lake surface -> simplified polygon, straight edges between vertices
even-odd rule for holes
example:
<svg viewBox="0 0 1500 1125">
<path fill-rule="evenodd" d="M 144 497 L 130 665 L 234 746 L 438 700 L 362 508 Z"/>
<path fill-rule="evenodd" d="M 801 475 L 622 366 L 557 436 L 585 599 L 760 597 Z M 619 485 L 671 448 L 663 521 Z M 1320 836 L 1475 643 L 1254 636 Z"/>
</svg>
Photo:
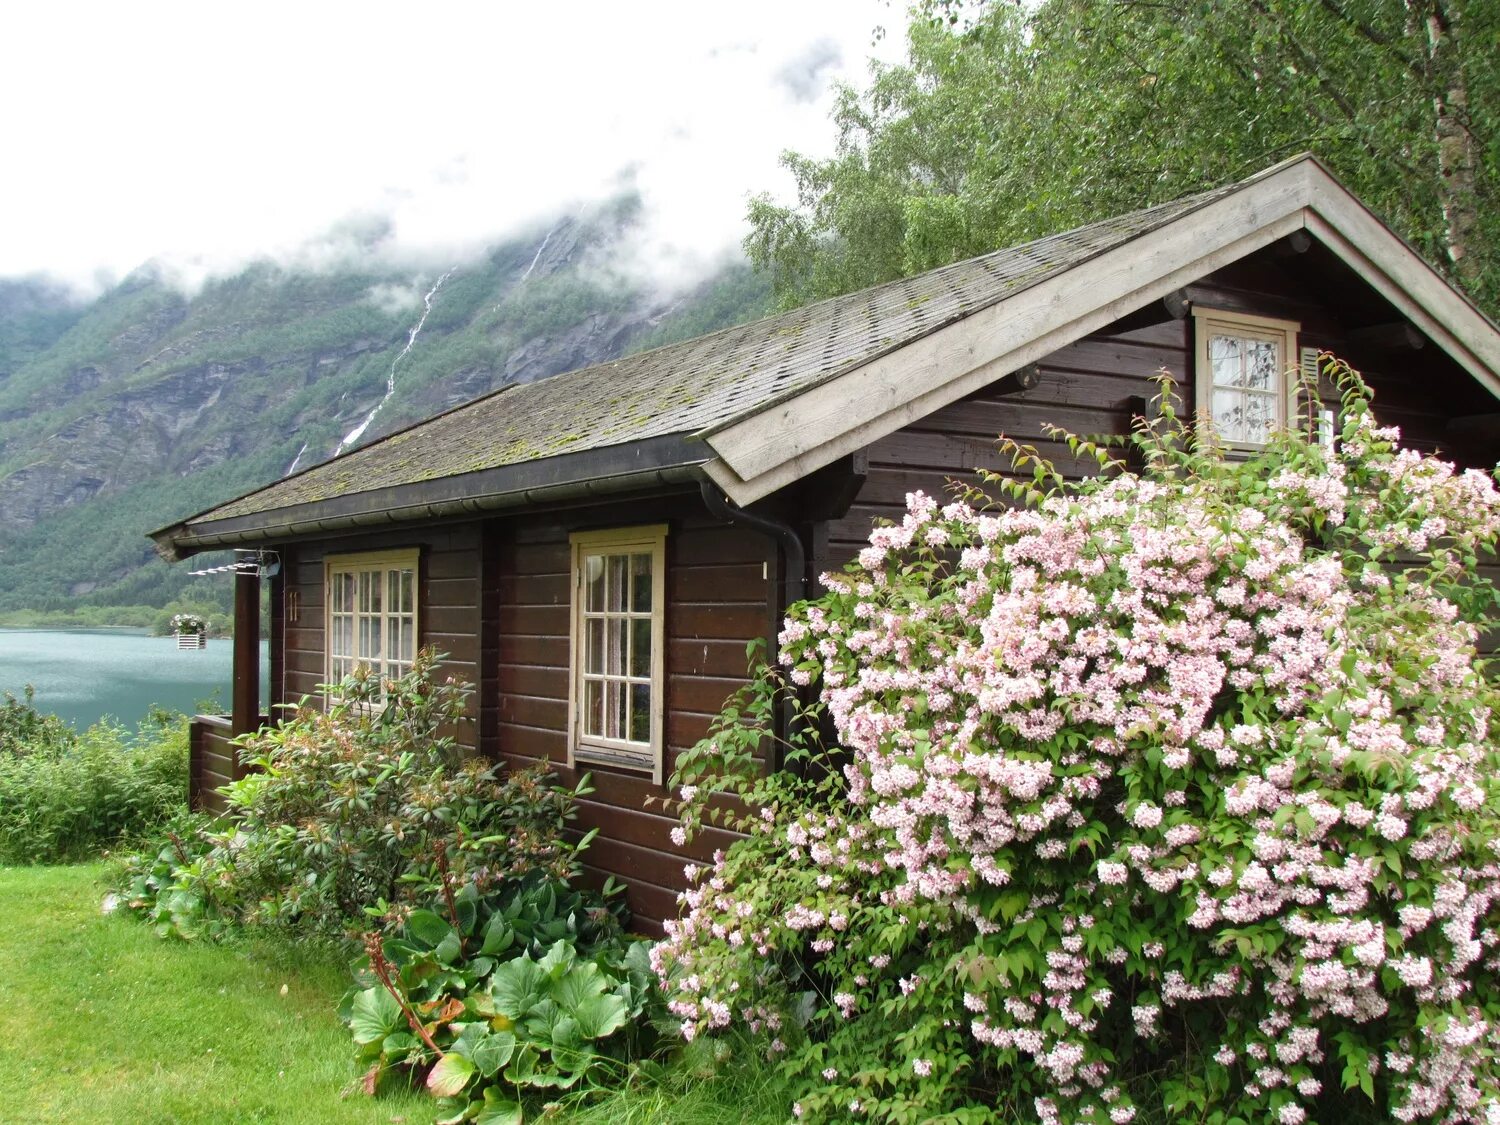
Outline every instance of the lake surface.
<svg viewBox="0 0 1500 1125">
<path fill-rule="evenodd" d="M 203 709 L 204 701 L 217 700 L 205 709 L 228 712 L 232 685 L 232 639 L 210 638 L 204 650 L 178 651 L 174 637 L 154 637 L 137 630 L 46 630 L 0 629 L 0 690 L 20 697 L 27 682 L 36 688 L 35 706 L 44 711 L 52 712 L 82 728 L 108 715 L 131 727 L 143 718 L 153 704 L 190 714 Z M 268 678 L 267 645 L 262 641 L 262 700 Z"/>
</svg>

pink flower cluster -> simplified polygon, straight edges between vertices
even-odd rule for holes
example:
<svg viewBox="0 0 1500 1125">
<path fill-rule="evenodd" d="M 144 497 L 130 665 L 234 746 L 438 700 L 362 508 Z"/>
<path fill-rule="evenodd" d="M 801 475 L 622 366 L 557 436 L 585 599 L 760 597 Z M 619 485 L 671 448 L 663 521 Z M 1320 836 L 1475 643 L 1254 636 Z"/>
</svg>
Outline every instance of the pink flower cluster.
<svg viewBox="0 0 1500 1125">
<path fill-rule="evenodd" d="M 1496 1036 L 1488 990 L 1500 980 L 1500 763 L 1490 725 L 1497 692 L 1475 668 L 1478 631 L 1449 596 L 1453 552 L 1486 549 L 1500 533 L 1500 498 L 1490 478 L 1390 447 L 1395 436 L 1356 411 L 1338 461 L 1281 466 L 1253 496 L 1233 495 L 1218 477 L 1154 481 L 1126 474 L 1057 494 L 1032 508 L 988 509 L 912 493 L 902 523 L 878 529 L 847 574 L 824 576 L 827 596 L 786 621 L 780 659 L 793 683 L 815 682 L 847 756 L 842 802 L 783 810 L 756 830 L 789 871 L 776 897 L 750 893 L 755 875 L 721 855 L 653 956 L 687 1032 L 723 1028 L 733 1008 L 761 1026 L 788 997 L 774 955 L 801 949 L 833 976 L 826 1007 L 843 1020 L 941 1002 L 943 1027 L 965 1029 L 975 1050 L 1041 1077 L 1041 1120 L 1130 1121 L 1134 1114 L 1113 1065 L 1122 1026 L 1147 1053 L 1168 1040 L 1193 1006 L 1224 1019 L 1223 1036 L 1204 1056 L 1271 1119 L 1302 1122 L 1339 1027 L 1405 1027 L 1404 1046 L 1385 1054 L 1396 1120 L 1500 1120 L 1500 1080 L 1483 1045 Z M 1430 567 L 1392 575 L 1369 548 L 1424 553 Z M 949 941 L 961 953 L 921 969 L 900 950 Z M 1170 915 L 1181 924 L 1147 941 L 1137 935 Z M 925 1055 L 908 1064 L 914 1079 L 931 1075 Z M 904 933 L 895 958 L 880 941 Z"/>
</svg>

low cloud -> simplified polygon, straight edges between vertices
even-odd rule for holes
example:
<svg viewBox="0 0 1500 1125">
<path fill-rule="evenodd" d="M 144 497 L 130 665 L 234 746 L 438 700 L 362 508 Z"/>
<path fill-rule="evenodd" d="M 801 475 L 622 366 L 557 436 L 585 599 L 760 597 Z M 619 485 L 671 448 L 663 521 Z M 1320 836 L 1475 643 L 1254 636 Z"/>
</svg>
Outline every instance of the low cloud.
<svg viewBox="0 0 1500 1125">
<path fill-rule="evenodd" d="M 271 0 L 243 9 L 167 0 L 146 10 L 88 6 L 78 0 L 20 9 L 12 41 L 41 45 L 0 67 L 0 102 L 29 108 L 7 120 L 7 152 L 28 175 L 11 177 L 0 221 L 0 277 L 43 271 L 86 292 L 151 260 L 158 275 L 187 290 L 261 259 L 295 270 L 331 270 L 363 265 L 423 271 L 461 265 L 510 236 L 540 228 L 629 188 L 641 198 L 640 219 L 610 265 L 668 290 L 692 284 L 738 251 L 749 194 L 790 187 L 777 163 L 783 148 L 826 153 L 833 143 L 828 90 L 832 79 L 864 82 L 871 29 L 891 14 L 882 0 L 836 0 L 820 6 L 785 0 L 721 8 L 676 0 L 645 10 L 600 0 L 583 0 L 565 16 L 535 8 L 440 0 L 422 8 L 376 0 L 357 11 Z M 85 38 L 64 33 L 85 19 L 93 31 Z M 390 306 L 400 294 L 383 291 L 370 299 Z M 899 43 L 878 48 L 887 59 L 899 55 Z"/>
</svg>

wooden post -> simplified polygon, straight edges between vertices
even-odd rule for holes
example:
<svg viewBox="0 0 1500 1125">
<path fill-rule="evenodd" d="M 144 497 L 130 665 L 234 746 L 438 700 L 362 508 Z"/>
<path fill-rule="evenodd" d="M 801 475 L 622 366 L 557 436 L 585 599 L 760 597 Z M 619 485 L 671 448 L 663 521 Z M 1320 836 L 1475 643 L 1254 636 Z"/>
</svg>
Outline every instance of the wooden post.
<svg viewBox="0 0 1500 1125">
<path fill-rule="evenodd" d="M 258 729 L 260 696 L 259 673 L 259 576 L 255 570 L 235 574 L 234 636 L 233 640 L 232 734 L 238 736 Z"/>
</svg>

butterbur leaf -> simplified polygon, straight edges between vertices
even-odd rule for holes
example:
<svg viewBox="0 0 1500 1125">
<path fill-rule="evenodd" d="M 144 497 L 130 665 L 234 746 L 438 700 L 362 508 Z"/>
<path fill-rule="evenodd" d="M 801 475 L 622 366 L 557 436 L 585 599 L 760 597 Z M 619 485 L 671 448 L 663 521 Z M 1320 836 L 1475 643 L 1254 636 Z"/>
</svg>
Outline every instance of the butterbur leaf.
<svg viewBox="0 0 1500 1125">
<path fill-rule="evenodd" d="M 419 1049 L 421 1043 L 414 1035 L 407 1031 L 399 1031 L 386 1036 L 381 1045 L 382 1054 L 388 1056 L 402 1056 Z"/>
<path fill-rule="evenodd" d="M 485 1036 L 474 1043 L 470 1050 L 470 1057 L 483 1076 L 487 1078 L 493 1076 L 498 1070 L 509 1062 L 515 1051 L 517 1040 L 511 1032 L 495 1032 Z"/>
<path fill-rule="evenodd" d="M 597 1039 L 606 1037 L 624 1025 L 628 1016 L 628 1006 L 617 996 L 609 994 L 592 997 L 573 1012 L 578 1024 L 580 1034 L 587 1039 Z"/>
<path fill-rule="evenodd" d="M 550 1039 L 554 1052 L 581 1046 L 584 1038 L 578 1021 L 571 1016 L 562 1016 L 552 1026 Z"/>
<path fill-rule="evenodd" d="M 455 1052 L 450 1052 L 440 1059 L 428 1076 L 426 1086 L 431 1093 L 439 1097 L 455 1096 L 464 1088 L 475 1073 L 475 1064 L 468 1058 Z"/>
<path fill-rule="evenodd" d="M 536 963 L 525 957 L 521 957 L 498 967 L 492 976 L 490 984 L 490 992 L 498 1012 L 514 1020 L 521 1018 L 541 999 L 540 991 L 543 979 L 543 973 Z"/>
<path fill-rule="evenodd" d="M 536 1071 L 537 1055 L 535 1048 L 527 1044 L 522 1044 L 513 1056 L 504 1073 L 505 1080 L 513 1085 L 519 1086 L 530 1082 Z"/>
<path fill-rule="evenodd" d="M 404 1024 L 404 1016 L 399 1004 L 383 986 L 363 990 L 355 999 L 351 1009 L 350 1028 L 355 1042 L 362 1045 L 382 1040 Z"/>
<path fill-rule="evenodd" d="M 554 942 L 538 964 L 541 972 L 555 981 L 560 979 L 573 967 L 574 951 L 566 942 L 559 940 Z"/>
<path fill-rule="evenodd" d="M 429 948 L 436 947 L 454 932 L 448 922 L 432 911 L 423 909 L 412 911 L 406 923 L 407 932 Z"/>
<path fill-rule="evenodd" d="M 458 933 L 450 930 L 448 934 L 437 944 L 433 952 L 434 957 L 441 963 L 448 965 L 455 965 L 462 958 L 462 943 Z"/>
<path fill-rule="evenodd" d="M 523 1125 L 523 1110 L 520 1104 L 493 1087 L 484 1090 L 484 1101 L 478 1115 L 475 1119 L 475 1125 Z"/>
<path fill-rule="evenodd" d="M 558 980 L 552 994 L 560 1006 L 571 1012 L 595 996 L 602 995 L 612 987 L 614 982 L 606 978 L 594 962 L 583 962 L 575 965 L 567 975 Z"/>
</svg>

